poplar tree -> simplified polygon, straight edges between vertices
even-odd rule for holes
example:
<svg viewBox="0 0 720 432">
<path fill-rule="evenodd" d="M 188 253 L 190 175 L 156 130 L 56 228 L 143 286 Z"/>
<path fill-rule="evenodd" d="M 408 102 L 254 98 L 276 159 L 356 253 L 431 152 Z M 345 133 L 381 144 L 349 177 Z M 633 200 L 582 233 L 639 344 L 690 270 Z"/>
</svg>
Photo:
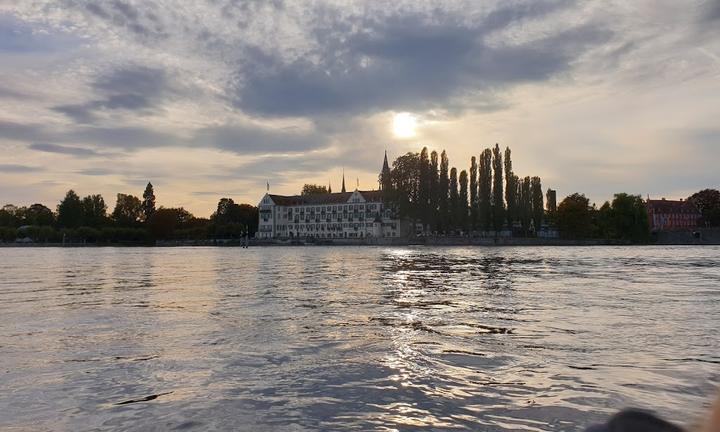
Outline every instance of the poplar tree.
<svg viewBox="0 0 720 432">
<path fill-rule="evenodd" d="M 519 184 L 518 190 L 519 200 L 519 217 L 524 231 L 525 231 L 526 236 L 530 228 L 530 223 L 532 216 L 531 178 L 527 175 Z"/>
<path fill-rule="evenodd" d="M 491 164 L 492 156 L 492 151 L 487 147 L 480 156 L 479 165 L 478 205 L 479 215 L 479 220 L 481 225 L 484 230 L 489 230 L 492 223 L 492 205 L 491 201 L 492 189 L 492 168 Z"/>
<path fill-rule="evenodd" d="M 449 191 L 449 161 L 445 150 L 441 152 L 439 183 L 439 192 L 438 196 L 439 206 L 439 216 L 438 220 L 442 230 L 447 230 L 447 221 L 449 209 L 448 203 Z"/>
<path fill-rule="evenodd" d="M 459 222 L 459 216 L 458 212 L 459 200 L 458 185 L 457 170 L 454 166 L 450 171 L 449 192 L 449 212 L 448 216 L 449 221 L 448 225 L 455 229 L 458 226 Z"/>
<path fill-rule="evenodd" d="M 542 193 L 541 181 L 540 177 L 535 176 L 531 178 L 531 188 L 532 210 L 532 216 L 535 229 L 536 233 L 541 227 L 542 221 L 544 214 L 543 191 Z"/>
<path fill-rule="evenodd" d="M 418 198 L 418 213 L 424 225 L 429 223 L 432 213 L 429 208 L 432 184 L 431 177 L 431 165 L 429 159 L 427 146 L 423 148 L 419 156 L 419 173 Z"/>
<path fill-rule="evenodd" d="M 475 229 L 477 225 L 478 213 L 478 189 L 477 178 L 478 170 L 476 157 L 472 155 L 471 159 L 469 193 L 470 221 L 470 226 Z"/>
<path fill-rule="evenodd" d="M 517 180 L 517 176 L 513 173 L 511 157 L 511 151 L 509 147 L 506 146 L 504 163 L 505 167 L 505 177 L 506 181 L 505 190 L 505 198 L 507 209 L 506 213 L 508 226 L 512 229 L 512 226 L 517 217 L 517 188 L 516 184 Z"/>
<path fill-rule="evenodd" d="M 438 171 L 439 167 L 438 153 L 436 151 L 432 151 L 430 155 L 430 166 L 431 164 L 430 173 L 431 179 L 430 200 L 431 224 L 436 230 L 439 222 L 438 216 L 439 194 L 439 186 L 438 179 L 439 175 Z"/>
<path fill-rule="evenodd" d="M 153 186 L 149 181 L 143 193 L 143 201 L 142 205 L 143 213 L 143 218 L 145 222 L 149 221 L 155 212 L 155 198 Z"/>
<path fill-rule="evenodd" d="M 504 205 L 503 184 L 503 166 L 502 155 L 498 144 L 497 143 L 493 150 L 493 158 L 492 162 L 493 166 L 493 188 L 492 192 L 493 222 L 494 229 L 497 231 L 501 229 L 503 224 L 505 209 Z"/>
<path fill-rule="evenodd" d="M 459 223 L 463 230 L 467 230 L 468 206 L 468 175 L 466 170 L 462 170 L 459 175 L 459 201 L 458 205 Z"/>
</svg>

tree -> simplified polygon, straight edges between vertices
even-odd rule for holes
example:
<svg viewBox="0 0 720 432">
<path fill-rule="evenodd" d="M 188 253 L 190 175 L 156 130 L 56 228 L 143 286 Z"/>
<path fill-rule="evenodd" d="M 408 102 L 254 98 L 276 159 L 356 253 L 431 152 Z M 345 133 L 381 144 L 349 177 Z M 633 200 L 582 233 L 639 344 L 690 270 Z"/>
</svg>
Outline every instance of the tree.
<svg viewBox="0 0 720 432">
<path fill-rule="evenodd" d="M 521 224 L 526 236 L 528 232 L 529 232 L 532 218 L 532 193 L 531 178 L 527 175 L 518 183 L 518 213 Z"/>
<path fill-rule="evenodd" d="M 461 170 L 459 177 L 459 195 L 458 212 L 459 218 L 458 223 L 461 228 L 466 231 L 467 230 L 468 206 L 469 199 L 468 194 L 468 175 L 466 170 Z"/>
<path fill-rule="evenodd" d="M 541 227 L 542 222 L 544 214 L 544 208 L 543 195 L 540 177 L 535 176 L 531 178 L 531 182 L 530 186 L 531 190 L 532 210 L 532 217 L 535 230 L 537 232 Z"/>
<path fill-rule="evenodd" d="M 477 227 L 478 219 L 478 186 L 477 177 L 478 173 L 477 160 L 475 156 L 471 156 L 471 160 L 470 173 L 469 196 L 470 218 L 470 225 L 473 229 Z"/>
<path fill-rule="evenodd" d="M 450 187 L 449 182 L 449 160 L 444 149 L 441 154 L 438 187 L 439 191 L 438 198 L 438 219 L 439 225 L 442 231 L 448 230 L 449 198 Z"/>
<path fill-rule="evenodd" d="M 489 230 L 492 224 L 492 167 L 491 163 L 492 159 L 492 152 L 488 147 L 480 154 L 479 167 L 478 203 L 479 207 L 479 217 L 481 225 L 485 230 Z"/>
<path fill-rule="evenodd" d="M 301 194 L 302 196 L 314 195 L 327 194 L 328 190 L 325 186 L 314 184 L 305 184 L 302 189 Z"/>
<path fill-rule="evenodd" d="M 156 239 L 172 239 L 177 229 L 187 228 L 190 223 L 195 219 L 193 215 L 182 207 L 178 208 L 168 208 L 160 207 L 155 213 L 150 221 L 149 227 L 151 235 Z"/>
<path fill-rule="evenodd" d="M 516 184 L 518 177 L 513 173 L 511 157 L 511 151 L 509 147 L 506 146 L 504 163 L 505 169 L 505 198 L 507 209 L 506 215 L 508 226 L 512 227 L 517 217 L 517 186 Z"/>
<path fill-rule="evenodd" d="M 401 215 L 408 217 L 412 219 L 417 219 L 419 214 L 418 207 L 418 198 L 420 178 L 419 167 L 419 154 L 410 152 L 397 158 L 393 163 L 393 167 L 391 172 L 392 184 L 392 189 L 394 194 L 393 201 Z"/>
<path fill-rule="evenodd" d="M 57 222 L 60 227 L 67 228 L 75 228 L 81 225 L 82 223 L 83 210 L 80 198 L 73 190 L 69 190 L 66 194 L 65 198 L 58 204 L 57 211 Z"/>
<path fill-rule="evenodd" d="M 716 227 L 720 226 L 720 191 L 713 189 L 705 189 L 691 195 L 687 200 L 696 207 L 701 214 L 701 224 L 710 227 Z"/>
<path fill-rule="evenodd" d="M 436 230 L 439 222 L 438 217 L 439 193 L 439 159 L 437 151 L 432 151 L 430 155 L 430 176 L 431 178 L 430 211 L 432 215 L 431 222 L 431 226 Z"/>
<path fill-rule="evenodd" d="M 591 212 L 593 211 L 589 204 L 589 200 L 584 194 L 574 193 L 564 199 L 559 205 L 557 211 L 557 223 L 560 233 L 563 238 L 576 239 L 590 238 L 593 229 Z"/>
<path fill-rule="evenodd" d="M 0 211 L 0 226 L 7 227 L 18 227 L 21 223 L 18 216 L 18 209 L 15 205 L 9 204 L 5 204 Z M 13 233 L 13 240 L 15 237 Z"/>
<path fill-rule="evenodd" d="M 89 195 L 82 199 L 82 209 L 83 213 L 82 220 L 83 225 L 91 227 L 98 227 L 104 225 L 106 218 L 107 207 L 102 196 L 98 194 L 96 195 Z"/>
<path fill-rule="evenodd" d="M 493 183 L 492 198 L 493 220 L 494 229 L 497 231 L 501 229 L 503 224 L 505 212 L 503 188 L 503 166 L 502 155 L 498 144 L 497 143 L 492 152 L 493 156 L 492 162 L 493 168 Z"/>
<path fill-rule="evenodd" d="M 55 217 L 52 211 L 47 207 L 38 203 L 36 203 L 29 206 L 24 212 L 24 224 L 28 225 L 43 226 L 50 226 L 55 224 Z"/>
<path fill-rule="evenodd" d="M 432 217 L 432 213 L 429 208 L 432 186 L 431 166 L 427 147 L 423 147 L 420 153 L 418 163 L 419 178 L 418 193 L 418 205 L 420 218 L 424 224 L 428 224 Z"/>
<path fill-rule="evenodd" d="M 649 238 L 649 226 L 646 208 L 642 198 L 638 195 L 630 195 L 626 193 L 619 193 L 614 195 L 614 198 L 611 204 L 606 202 L 600 209 L 598 216 L 599 227 L 602 235 L 607 238 L 631 241 L 634 242 L 646 242 Z"/>
<path fill-rule="evenodd" d="M 142 201 L 136 196 L 118 193 L 116 204 L 111 217 L 119 226 L 134 226 L 141 220 L 143 213 Z"/>
<path fill-rule="evenodd" d="M 142 212 L 143 210 L 143 219 L 145 222 L 149 221 L 152 217 L 155 211 L 156 198 L 155 198 L 153 185 L 149 181 L 143 193 Z"/>
<path fill-rule="evenodd" d="M 460 199 L 459 201 L 458 183 L 457 170 L 454 166 L 450 171 L 449 188 L 449 212 L 448 219 L 449 221 L 448 226 L 454 229 L 458 227 L 460 222 L 460 216 L 458 210 Z"/>
</svg>

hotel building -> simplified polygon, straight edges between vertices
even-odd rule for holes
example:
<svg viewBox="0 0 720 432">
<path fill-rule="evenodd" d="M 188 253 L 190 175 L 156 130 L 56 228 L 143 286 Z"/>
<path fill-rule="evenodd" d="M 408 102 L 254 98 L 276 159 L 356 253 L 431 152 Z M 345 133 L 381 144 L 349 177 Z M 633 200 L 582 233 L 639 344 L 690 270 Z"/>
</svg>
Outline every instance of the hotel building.
<svg viewBox="0 0 720 432">
<path fill-rule="evenodd" d="M 381 190 L 363 191 L 357 189 L 346 193 L 344 175 L 341 192 L 320 194 L 285 196 L 266 193 L 259 203 L 259 226 L 255 238 L 264 239 L 281 239 L 304 238 L 329 239 L 349 239 L 395 237 L 406 235 L 407 224 L 402 224 L 395 212 L 384 204 L 381 181 Z M 381 178 L 388 178 L 390 172 L 386 154 Z"/>
</svg>

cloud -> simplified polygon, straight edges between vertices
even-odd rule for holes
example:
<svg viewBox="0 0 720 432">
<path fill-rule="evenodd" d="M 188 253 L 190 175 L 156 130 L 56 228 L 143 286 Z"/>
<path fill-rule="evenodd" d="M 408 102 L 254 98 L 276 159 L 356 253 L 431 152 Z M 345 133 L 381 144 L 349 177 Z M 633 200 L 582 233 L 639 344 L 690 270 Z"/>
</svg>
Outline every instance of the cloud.
<svg viewBox="0 0 720 432">
<path fill-rule="evenodd" d="M 166 72 L 161 69 L 134 65 L 124 67 L 111 71 L 107 74 L 99 76 L 92 85 L 93 92 L 103 97 L 80 104 L 61 105 L 53 107 L 54 110 L 66 115 L 78 123 L 84 124 L 93 123 L 96 118 L 96 112 L 103 110 L 121 110 L 149 112 L 158 106 L 170 90 L 170 86 Z"/>
<path fill-rule="evenodd" d="M 82 157 L 97 157 L 102 155 L 94 150 L 87 148 L 71 146 L 67 146 L 47 143 L 34 143 L 29 146 L 30 149 L 43 152 L 64 154 Z"/>
<path fill-rule="evenodd" d="M 0 164 L 0 173 L 24 173 L 40 171 L 41 168 L 33 166 L 29 166 L 17 164 Z"/>
<path fill-rule="evenodd" d="M 297 128 L 288 128 L 274 129 L 245 125 L 223 125 L 212 127 L 204 128 L 197 132 L 195 136 L 191 141 L 196 145 L 216 148 L 241 154 L 276 153 L 300 153 L 324 147 L 327 143 L 327 138 L 311 131 L 304 131 Z"/>
<path fill-rule="evenodd" d="M 423 15 L 402 15 L 372 22 L 361 31 L 338 35 L 336 29 L 318 31 L 317 39 L 327 40 L 317 54 L 318 59 L 300 58 L 291 62 L 262 53 L 250 52 L 248 64 L 242 71 L 235 85 L 236 98 L 235 105 L 243 110 L 266 116 L 310 116 L 332 113 L 361 113 L 394 109 L 428 109 L 445 105 L 469 93 L 484 94 L 519 83 L 544 81 L 571 68 L 571 64 L 590 48 L 608 41 L 612 33 L 595 22 L 568 27 L 564 30 L 517 45 L 490 44 L 486 39 L 491 33 L 527 16 L 536 16 L 555 10 L 561 3 L 541 2 L 539 6 L 514 9 L 507 7 L 493 13 L 474 27 L 464 24 L 455 17 L 442 16 L 434 19 Z"/>
<path fill-rule="evenodd" d="M 112 0 L 105 2 L 88 2 L 83 5 L 85 11 L 91 15 L 111 25 L 125 29 L 135 36 L 144 40 L 162 39 L 167 38 L 168 35 L 156 11 L 156 5 L 152 2 L 143 2 L 144 8 L 140 9 L 130 3 L 120 0 Z"/>
</svg>

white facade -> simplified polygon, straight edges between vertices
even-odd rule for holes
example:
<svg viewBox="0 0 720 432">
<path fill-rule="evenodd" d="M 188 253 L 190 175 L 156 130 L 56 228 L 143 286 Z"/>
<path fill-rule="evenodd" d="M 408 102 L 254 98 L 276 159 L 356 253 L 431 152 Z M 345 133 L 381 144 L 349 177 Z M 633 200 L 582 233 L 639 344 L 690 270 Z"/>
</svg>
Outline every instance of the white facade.
<svg viewBox="0 0 720 432">
<path fill-rule="evenodd" d="M 390 210 L 385 208 L 382 202 L 380 191 L 356 191 L 304 196 L 285 196 L 266 194 L 259 203 L 259 226 L 256 237 L 263 239 L 282 239 L 303 238 L 336 239 L 379 237 L 397 237 L 401 235 L 401 227 L 400 220 L 395 218 Z"/>
</svg>

